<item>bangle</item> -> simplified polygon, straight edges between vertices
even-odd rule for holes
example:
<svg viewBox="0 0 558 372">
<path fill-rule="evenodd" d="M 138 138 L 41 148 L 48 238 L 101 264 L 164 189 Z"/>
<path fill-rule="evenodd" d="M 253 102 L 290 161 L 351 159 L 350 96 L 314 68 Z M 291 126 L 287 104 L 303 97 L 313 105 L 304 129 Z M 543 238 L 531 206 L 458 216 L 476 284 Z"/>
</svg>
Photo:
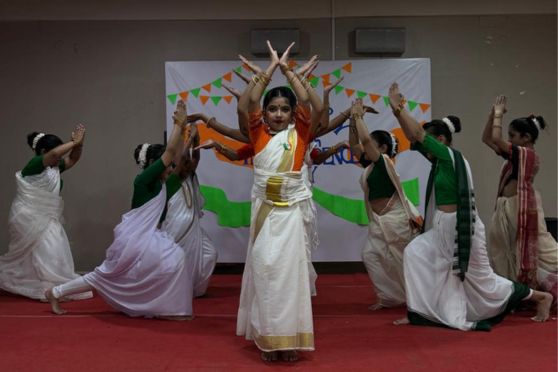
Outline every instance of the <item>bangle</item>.
<svg viewBox="0 0 558 372">
<path fill-rule="evenodd" d="M 404 108 L 406 101 L 403 99 L 398 105 L 395 109 L 392 110 L 394 115 L 397 117 L 399 116 L 401 112 Z"/>
<path fill-rule="evenodd" d="M 212 117 L 208 119 L 206 123 L 206 125 L 209 129 L 211 126 L 210 122 L 211 124 L 211 122 L 216 120 L 215 117 Z"/>
<path fill-rule="evenodd" d="M 363 114 L 358 113 L 354 113 L 353 115 L 352 113 L 352 117 L 355 119 L 363 119 Z"/>
<path fill-rule="evenodd" d="M 257 75 L 253 75 L 252 78 L 252 82 L 253 80 L 254 84 L 258 84 L 260 81 L 260 77 Z"/>
<path fill-rule="evenodd" d="M 502 128 L 502 125 L 500 124 L 494 124 L 492 125 L 493 127 Z"/>
<path fill-rule="evenodd" d="M 493 118 L 498 119 L 502 118 L 503 116 L 503 114 L 499 114 L 501 115 L 494 115 Z"/>
</svg>

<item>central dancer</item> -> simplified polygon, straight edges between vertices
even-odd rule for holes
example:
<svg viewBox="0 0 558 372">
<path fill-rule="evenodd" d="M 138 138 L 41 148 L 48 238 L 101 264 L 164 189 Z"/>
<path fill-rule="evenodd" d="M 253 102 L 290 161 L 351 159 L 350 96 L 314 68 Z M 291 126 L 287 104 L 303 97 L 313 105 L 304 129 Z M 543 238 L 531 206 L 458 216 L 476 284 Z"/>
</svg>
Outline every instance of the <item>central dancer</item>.
<svg viewBox="0 0 558 372">
<path fill-rule="evenodd" d="M 307 148 L 319 125 L 323 107 L 321 100 L 308 82 L 290 69 L 288 65 L 288 54 L 294 43 L 290 45 L 280 58 L 269 42 L 270 63 L 265 72 L 258 70 L 239 100 L 238 109 L 240 130 L 248 134 L 255 153 L 253 160 L 254 176 L 251 217 L 250 237 L 242 283 L 236 333 L 256 342 L 264 361 L 275 361 L 280 357 L 286 361 L 296 361 L 298 357 L 297 350 L 314 351 L 314 338 L 307 251 L 312 243 L 310 233 L 315 216 L 311 204 L 312 193 L 301 173 Z M 286 87 L 273 88 L 266 93 L 261 107 L 259 102 L 277 66 L 285 76 L 293 90 Z"/>
</svg>

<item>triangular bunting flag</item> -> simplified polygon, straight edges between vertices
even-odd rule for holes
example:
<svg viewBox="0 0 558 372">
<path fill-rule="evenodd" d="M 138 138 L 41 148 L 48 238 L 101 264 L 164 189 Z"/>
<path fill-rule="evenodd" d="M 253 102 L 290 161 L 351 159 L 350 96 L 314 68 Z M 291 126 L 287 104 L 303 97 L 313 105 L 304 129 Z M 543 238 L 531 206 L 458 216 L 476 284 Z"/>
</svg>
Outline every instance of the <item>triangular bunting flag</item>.
<svg viewBox="0 0 558 372">
<path fill-rule="evenodd" d="M 224 76 L 223 74 L 223 79 L 227 80 L 228 82 L 232 82 L 232 72 L 230 72 L 226 73 Z"/>
<path fill-rule="evenodd" d="M 369 94 L 370 98 L 373 103 L 375 103 L 382 97 L 379 95 L 373 94 Z"/>
<path fill-rule="evenodd" d="M 203 85 L 202 88 L 208 92 L 211 92 L 211 83 L 205 85 Z"/>
<path fill-rule="evenodd" d="M 322 80 L 322 83 L 324 87 L 331 85 L 330 80 L 330 75 L 328 74 L 326 74 L 321 76 Z"/>
<path fill-rule="evenodd" d="M 349 88 L 345 89 L 345 91 L 347 95 L 347 97 L 351 97 L 355 92 L 355 90 L 353 89 L 347 89 Z"/>
<path fill-rule="evenodd" d="M 213 84 L 215 87 L 220 88 L 222 87 L 222 78 L 220 78 L 215 80 L 210 84 Z"/>
<path fill-rule="evenodd" d="M 342 69 L 350 73 L 352 73 L 352 63 L 348 63 L 342 67 Z"/>
<path fill-rule="evenodd" d="M 237 73 L 242 73 L 242 66 L 239 67 L 234 69 Z"/>
<path fill-rule="evenodd" d="M 291 69 L 295 67 L 296 65 L 297 67 L 297 62 L 293 60 L 289 60 L 288 65 Z"/>
<path fill-rule="evenodd" d="M 409 100 L 408 103 L 409 109 L 411 112 L 417 107 L 418 103 L 414 101 Z"/>
<path fill-rule="evenodd" d="M 368 95 L 366 94 L 368 93 L 361 91 L 357 91 L 357 94 L 358 98 L 362 98 Z"/>
<path fill-rule="evenodd" d="M 201 88 L 197 88 L 190 90 L 191 93 L 197 98 L 199 95 Z"/>
<path fill-rule="evenodd" d="M 221 96 L 212 96 L 211 99 L 216 106 L 218 105 L 222 98 Z"/>
<path fill-rule="evenodd" d="M 330 74 L 333 74 L 338 80 L 341 76 L 341 69 L 338 69 L 334 71 Z"/>
<path fill-rule="evenodd" d="M 389 106 L 389 98 L 388 96 L 384 96 L 383 99 L 386 106 Z"/>
<path fill-rule="evenodd" d="M 427 111 L 430 107 L 430 104 L 425 103 L 421 103 L 420 106 L 421 109 L 423 113 Z"/>
<path fill-rule="evenodd" d="M 310 77 L 309 81 L 312 87 L 315 89 L 319 82 L 319 77 L 315 77 L 315 76 L 311 78 Z"/>
<path fill-rule="evenodd" d="M 229 104 L 231 103 L 233 96 L 225 96 L 223 97 L 225 101 Z"/>
<path fill-rule="evenodd" d="M 179 93 L 179 94 L 182 100 L 186 101 L 189 94 L 189 92 L 187 91 L 186 91 Z"/>
<path fill-rule="evenodd" d="M 343 86 L 338 85 L 333 89 L 335 89 L 335 93 L 338 94 L 345 89 Z"/>
<path fill-rule="evenodd" d="M 169 94 L 171 95 L 167 95 L 167 97 L 172 104 L 174 105 L 176 102 L 178 94 Z"/>
<path fill-rule="evenodd" d="M 251 70 L 247 64 L 242 64 L 242 66 L 246 71 L 251 72 Z M 240 70 L 239 72 L 241 72 Z"/>
<path fill-rule="evenodd" d="M 211 97 L 207 96 L 202 96 L 204 95 L 200 96 L 200 99 L 203 105 L 205 105 L 209 99 Z"/>
</svg>

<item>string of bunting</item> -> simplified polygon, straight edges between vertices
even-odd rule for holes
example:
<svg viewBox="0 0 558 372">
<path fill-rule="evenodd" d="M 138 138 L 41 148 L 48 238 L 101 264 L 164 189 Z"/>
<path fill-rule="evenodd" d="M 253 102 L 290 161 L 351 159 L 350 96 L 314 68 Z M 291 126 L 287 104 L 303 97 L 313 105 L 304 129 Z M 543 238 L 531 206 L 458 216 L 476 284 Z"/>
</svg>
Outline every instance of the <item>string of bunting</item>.
<svg viewBox="0 0 558 372">
<path fill-rule="evenodd" d="M 190 94 L 201 101 L 203 105 L 210 101 L 216 106 L 222 101 L 230 104 L 234 97 L 230 95 L 224 96 L 218 96 L 203 94 L 204 92 L 211 93 L 212 87 L 218 88 L 222 88 L 223 80 L 232 82 L 232 70 L 222 76 L 208 83 L 196 88 L 186 91 L 167 95 L 167 99 L 174 105 L 179 97 L 183 100 L 187 100 Z M 374 105 L 381 97 L 386 107 L 389 107 L 389 97 L 380 94 L 367 92 L 349 88 L 338 84 L 334 89 L 335 94 L 339 94 L 343 92 L 350 98 L 356 94 L 356 97 L 363 99 L 369 98 Z M 352 63 L 348 63 L 339 68 L 329 73 L 317 76 L 310 74 L 308 80 L 314 89 L 317 87 L 321 80 L 323 88 L 332 84 L 331 79 L 331 75 L 338 79 L 342 76 L 343 72 L 352 73 Z M 422 103 L 408 99 L 407 105 L 410 112 L 414 111 L 418 105 L 423 113 L 427 111 L 431 105 L 427 103 Z M 244 71 L 250 72 L 252 71 L 244 64 L 234 69 L 238 74 Z M 290 67 L 296 67 L 297 63 L 292 60 L 288 62 Z"/>
</svg>

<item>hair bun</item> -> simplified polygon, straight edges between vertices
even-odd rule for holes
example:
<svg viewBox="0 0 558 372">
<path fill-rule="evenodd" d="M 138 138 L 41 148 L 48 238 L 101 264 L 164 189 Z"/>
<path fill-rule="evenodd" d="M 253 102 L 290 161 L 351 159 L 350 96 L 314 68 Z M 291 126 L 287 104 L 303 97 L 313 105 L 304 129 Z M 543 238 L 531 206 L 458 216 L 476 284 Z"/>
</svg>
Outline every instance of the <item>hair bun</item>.
<svg viewBox="0 0 558 372">
<path fill-rule="evenodd" d="M 455 133 L 459 133 L 461 130 L 461 123 L 460 119 L 456 116 L 452 115 L 448 115 L 447 117 L 452 123 L 455 129 Z"/>
</svg>

